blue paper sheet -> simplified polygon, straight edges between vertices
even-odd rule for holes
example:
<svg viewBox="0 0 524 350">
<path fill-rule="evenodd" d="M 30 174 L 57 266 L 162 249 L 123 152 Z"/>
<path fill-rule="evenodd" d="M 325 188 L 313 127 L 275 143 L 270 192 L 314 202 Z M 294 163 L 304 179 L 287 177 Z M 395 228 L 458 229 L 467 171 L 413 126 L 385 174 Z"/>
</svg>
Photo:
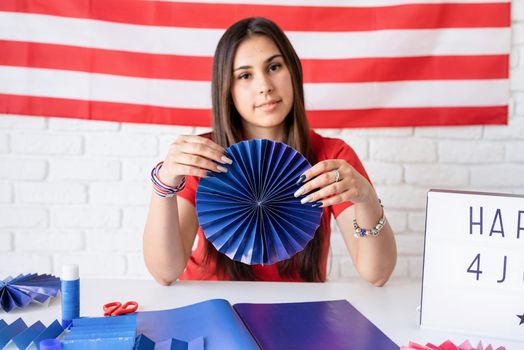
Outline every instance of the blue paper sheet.
<svg viewBox="0 0 524 350">
<path fill-rule="evenodd" d="M 167 341 L 171 343 L 171 338 L 190 342 L 203 336 L 205 350 L 258 350 L 259 348 L 242 321 L 234 311 L 228 301 L 220 299 L 215 299 L 175 309 L 161 311 L 139 312 L 137 316 L 137 334 L 143 334 L 156 343 Z"/>
</svg>

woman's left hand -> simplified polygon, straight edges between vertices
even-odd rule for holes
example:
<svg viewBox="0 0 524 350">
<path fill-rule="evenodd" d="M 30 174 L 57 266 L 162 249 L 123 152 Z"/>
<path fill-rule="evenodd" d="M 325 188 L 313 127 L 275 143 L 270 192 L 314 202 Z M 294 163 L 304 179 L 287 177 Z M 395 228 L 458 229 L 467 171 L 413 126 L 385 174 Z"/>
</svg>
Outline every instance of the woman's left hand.
<svg viewBox="0 0 524 350">
<path fill-rule="evenodd" d="M 294 196 L 297 197 L 306 195 L 301 201 L 303 204 L 312 202 L 314 207 L 325 207 L 347 201 L 355 203 L 366 202 L 374 192 L 371 185 L 368 180 L 352 167 L 347 161 L 339 159 L 323 160 L 304 172 L 296 184 L 303 185 L 295 192 Z M 315 190 L 316 192 L 310 193 Z"/>
</svg>

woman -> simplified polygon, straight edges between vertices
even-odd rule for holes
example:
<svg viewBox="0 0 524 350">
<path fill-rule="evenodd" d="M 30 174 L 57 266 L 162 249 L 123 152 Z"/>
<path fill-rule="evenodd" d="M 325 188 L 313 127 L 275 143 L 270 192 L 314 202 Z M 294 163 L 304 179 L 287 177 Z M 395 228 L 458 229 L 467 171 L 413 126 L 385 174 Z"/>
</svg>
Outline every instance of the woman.
<svg viewBox="0 0 524 350">
<path fill-rule="evenodd" d="M 218 44 L 213 61 L 212 96 L 213 133 L 200 136 L 181 136 L 171 145 L 164 161 L 155 168 L 156 190 L 152 197 L 144 235 L 144 254 L 147 267 L 157 281 L 167 285 L 179 279 L 212 279 L 290 281 L 325 281 L 330 238 L 330 219 L 333 212 L 357 271 L 365 280 L 380 287 L 388 280 L 396 263 L 396 246 L 392 230 L 385 218 L 382 207 L 362 165 L 354 151 L 341 140 L 322 137 L 310 129 L 306 118 L 300 61 L 286 36 L 276 24 L 264 18 L 248 18 L 235 23 L 224 34 Z M 208 171 L 225 172 L 231 161 L 224 154 L 225 148 L 240 141 L 254 138 L 263 138 L 284 142 L 302 153 L 314 166 L 304 173 L 296 182 L 302 185 L 294 195 L 302 198 L 303 205 L 321 206 L 324 211 L 320 227 L 304 250 L 288 260 L 272 265 L 245 265 L 220 254 L 205 237 L 199 225 L 195 207 L 195 194 L 199 177 L 205 177 Z M 359 228 L 368 229 L 364 234 L 354 235 Z M 369 229 L 376 227 L 381 229 L 371 235 Z M 197 233 L 198 241 L 196 249 L 192 251 Z M 164 196 L 177 192 L 175 197 Z"/>
</svg>

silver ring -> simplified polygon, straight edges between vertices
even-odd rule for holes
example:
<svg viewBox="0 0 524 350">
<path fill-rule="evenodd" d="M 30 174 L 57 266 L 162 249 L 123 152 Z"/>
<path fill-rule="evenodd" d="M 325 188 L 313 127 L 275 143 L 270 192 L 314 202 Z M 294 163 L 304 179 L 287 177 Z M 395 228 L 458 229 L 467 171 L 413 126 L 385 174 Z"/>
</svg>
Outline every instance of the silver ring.
<svg viewBox="0 0 524 350">
<path fill-rule="evenodd" d="M 336 177 L 334 183 L 339 182 L 340 180 L 340 174 L 338 170 L 339 169 L 336 169 L 332 171 L 334 172 Z"/>
</svg>

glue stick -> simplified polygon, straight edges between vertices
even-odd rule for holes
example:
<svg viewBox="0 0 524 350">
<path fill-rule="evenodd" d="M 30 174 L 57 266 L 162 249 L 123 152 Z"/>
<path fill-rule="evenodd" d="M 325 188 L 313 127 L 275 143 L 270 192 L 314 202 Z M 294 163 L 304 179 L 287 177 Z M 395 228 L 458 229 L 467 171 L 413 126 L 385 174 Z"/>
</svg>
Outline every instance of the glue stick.
<svg viewBox="0 0 524 350">
<path fill-rule="evenodd" d="M 71 324 L 72 320 L 79 317 L 80 307 L 80 287 L 79 270 L 78 265 L 72 264 L 62 266 L 61 287 L 61 295 L 62 317 L 62 327 L 65 329 Z"/>
</svg>

